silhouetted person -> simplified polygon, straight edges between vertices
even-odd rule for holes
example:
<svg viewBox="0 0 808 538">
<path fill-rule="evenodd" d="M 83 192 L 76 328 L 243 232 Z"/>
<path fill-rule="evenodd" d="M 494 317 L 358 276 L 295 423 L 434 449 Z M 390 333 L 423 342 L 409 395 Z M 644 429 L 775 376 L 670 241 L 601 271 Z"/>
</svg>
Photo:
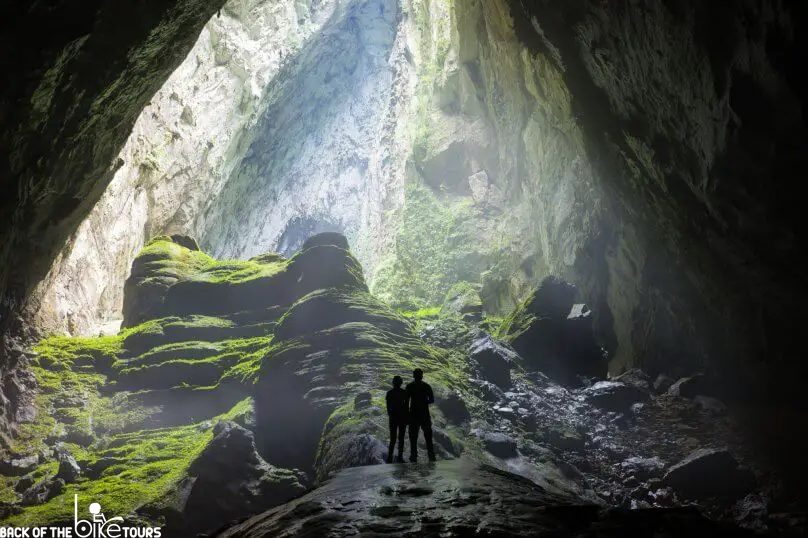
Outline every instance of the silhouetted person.
<svg viewBox="0 0 808 538">
<path fill-rule="evenodd" d="M 387 462 L 392 464 L 395 444 L 398 439 L 398 453 L 397 462 L 404 462 L 403 456 L 405 432 L 408 420 L 408 393 L 401 387 L 403 380 L 400 376 L 396 375 L 393 379 L 393 388 L 386 393 L 386 400 L 387 412 L 389 419 L 390 439 Z"/>
<path fill-rule="evenodd" d="M 434 449 L 432 439 L 431 417 L 429 411 L 429 405 L 435 402 L 431 386 L 423 381 L 423 371 L 416 368 L 413 372 L 414 380 L 407 385 L 406 390 L 409 401 L 410 431 L 410 445 L 411 453 L 410 462 L 417 462 L 417 444 L 419 432 L 419 428 L 423 430 L 429 461 L 435 461 Z"/>
</svg>

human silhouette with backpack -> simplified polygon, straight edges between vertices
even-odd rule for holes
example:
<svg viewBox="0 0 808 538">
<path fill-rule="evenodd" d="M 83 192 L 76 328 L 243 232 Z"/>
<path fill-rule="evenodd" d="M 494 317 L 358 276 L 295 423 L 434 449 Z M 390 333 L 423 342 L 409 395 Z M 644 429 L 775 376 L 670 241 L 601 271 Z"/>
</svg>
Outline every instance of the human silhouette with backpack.
<svg viewBox="0 0 808 538">
<path fill-rule="evenodd" d="M 434 446 L 433 448 L 431 418 L 428 406 L 434 403 L 434 396 L 431 386 L 423 381 L 423 371 L 417 368 L 413 372 L 414 380 L 405 387 L 409 403 L 410 433 L 410 462 L 417 462 L 417 446 L 419 430 L 423 430 L 429 461 L 435 461 Z"/>
</svg>

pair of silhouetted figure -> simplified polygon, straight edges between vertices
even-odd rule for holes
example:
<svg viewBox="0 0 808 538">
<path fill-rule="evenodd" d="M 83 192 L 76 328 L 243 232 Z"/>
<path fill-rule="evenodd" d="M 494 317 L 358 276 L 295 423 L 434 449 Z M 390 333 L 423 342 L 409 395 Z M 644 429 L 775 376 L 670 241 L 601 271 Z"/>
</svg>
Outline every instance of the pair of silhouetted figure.
<svg viewBox="0 0 808 538">
<path fill-rule="evenodd" d="M 392 463 L 395 445 L 398 440 L 398 453 L 397 462 L 403 462 L 404 436 L 407 425 L 409 424 L 410 448 L 410 462 L 417 462 L 417 445 L 419 430 L 423 430 L 429 461 L 435 461 L 434 449 L 432 439 L 431 417 L 429 411 L 429 405 L 435 402 L 431 386 L 423 381 L 423 371 L 416 368 L 413 372 L 414 380 L 408 384 L 405 389 L 400 388 L 404 380 L 399 376 L 394 376 L 393 381 L 393 387 L 386 395 L 387 412 L 389 417 L 390 437 L 388 456 L 388 463 Z"/>
</svg>

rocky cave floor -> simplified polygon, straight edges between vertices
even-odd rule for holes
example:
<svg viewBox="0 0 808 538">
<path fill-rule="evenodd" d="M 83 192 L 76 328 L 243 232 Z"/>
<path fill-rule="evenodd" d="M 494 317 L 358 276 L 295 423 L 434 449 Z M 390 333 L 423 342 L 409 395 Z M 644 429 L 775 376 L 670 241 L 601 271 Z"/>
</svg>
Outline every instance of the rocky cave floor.
<svg viewBox="0 0 808 538">
<path fill-rule="evenodd" d="M 168 535 L 191 536 L 228 527 L 232 521 L 254 517 L 224 532 L 223 536 L 420 535 L 532 535 L 539 529 L 560 535 L 772 533 L 799 536 L 807 530 L 805 512 L 781 493 L 781 477 L 751 446 L 742 422 L 713 394 L 702 375 L 675 380 L 661 376 L 653 380 L 637 369 L 606 381 L 603 354 L 592 338 L 590 312 L 574 300 L 574 287 L 550 277 L 507 319 L 483 317 L 478 296 L 469 285 L 452 288 L 442 306 L 415 312 L 397 312 L 371 295 L 344 238 L 334 233 L 312 237 L 290 260 L 271 253 L 245 261 L 214 261 L 186 237 L 160 237 L 148 244 L 135 261 L 125 290 L 124 329 L 116 336 L 89 338 L 52 337 L 22 352 L 29 366 L 29 379 L 14 389 L 22 402 L 15 439 L 3 442 L 0 464 L 0 520 L 12 526 L 69 522 L 74 492 L 87 499 L 103 499 L 105 508 L 130 520 L 163 524 Z M 418 365 L 437 393 L 433 416 L 438 464 L 385 464 L 387 427 L 382 397 L 393 374 L 405 375 Z"/>
</svg>

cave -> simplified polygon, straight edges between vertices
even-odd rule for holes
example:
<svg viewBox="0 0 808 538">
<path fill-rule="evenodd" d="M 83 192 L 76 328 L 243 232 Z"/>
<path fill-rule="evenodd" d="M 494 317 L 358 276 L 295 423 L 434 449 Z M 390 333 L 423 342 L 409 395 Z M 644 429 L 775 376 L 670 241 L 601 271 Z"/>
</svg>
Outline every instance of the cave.
<svg viewBox="0 0 808 538">
<path fill-rule="evenodd" d="M 134 527 L 160 528 L 167 536 L 342 536 L 372 534 L 447 536 L 804 535 L 808 527 L 803 344 L 798 332 L 808 280 L 801 261 L 806 244 L 797 185 L 808 164 L 804 76 L 806 6 L 796 1 L 761 0 L 727 3 L 672 0 L 621 3 L 580 0 L 205 0 L 51 2 L 10 2 L 0 8 L 4 83 L 0 92 L 0 402 L 0 528 L 61 525 L 94 502 Z M 408 379 L 420 367 L 435 394 L 431 412 L 436 462 L 392 463 L 385 395 L 395 374 Z"/>
</svg>

